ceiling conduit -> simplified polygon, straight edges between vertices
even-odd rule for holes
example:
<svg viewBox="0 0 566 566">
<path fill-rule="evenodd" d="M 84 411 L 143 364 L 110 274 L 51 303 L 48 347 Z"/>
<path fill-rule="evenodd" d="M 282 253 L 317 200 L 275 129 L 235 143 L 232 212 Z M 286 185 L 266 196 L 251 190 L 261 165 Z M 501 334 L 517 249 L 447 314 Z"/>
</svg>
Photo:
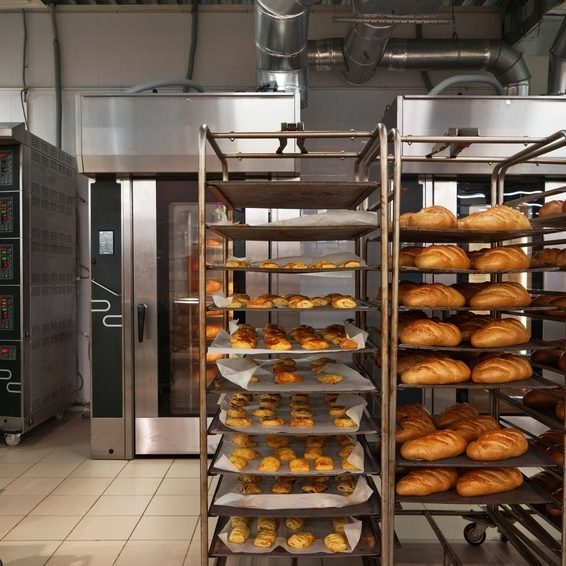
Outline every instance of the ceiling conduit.
<svg viewBox="0 0 566 566">
<path fill-rule="evenodd" d="M 548 95 L 562 95 L 566 94 L 566 17 L 565 17 L 554 41 L 550 49 L 548 79 Z"/>
</svg>

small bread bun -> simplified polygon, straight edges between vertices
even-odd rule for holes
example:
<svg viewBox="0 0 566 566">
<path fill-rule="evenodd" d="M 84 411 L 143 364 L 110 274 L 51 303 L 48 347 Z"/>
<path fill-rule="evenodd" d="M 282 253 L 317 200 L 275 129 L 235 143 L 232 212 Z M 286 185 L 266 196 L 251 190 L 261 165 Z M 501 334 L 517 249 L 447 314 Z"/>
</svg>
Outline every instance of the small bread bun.
<svg viewBox="0 0 566 566">
<path fill-rule="evenodd" d="M 227 417 L 225 423 L 228 426 L 244 428 L 242 427 L 248 427 L 252 425 L 252 421 L 250 417 Z"/>
<path fill-rule="evenodd" d="M 276 427 L 284 425 L 285 423 L 284 419 L 278 416 L 272 416 L 268 417 L 262 417 L 259 422 L 260 426 L 265 427 Z"/>
<path fill-rule="evenodd" d="M 328 415 L 338 417 L 342 417 L 346 416 L 347 408 L 344 406 L 335 406 L 337 405 L 330 407 L 328 410 Z"/>
<path fill-rule="evenodd" d="M 291 427 L 304 428 L 312 428 L 314 425 L 314 419 L 311 417 L 294 417 L 290 419 L 289 424 Z"/>
</svg>

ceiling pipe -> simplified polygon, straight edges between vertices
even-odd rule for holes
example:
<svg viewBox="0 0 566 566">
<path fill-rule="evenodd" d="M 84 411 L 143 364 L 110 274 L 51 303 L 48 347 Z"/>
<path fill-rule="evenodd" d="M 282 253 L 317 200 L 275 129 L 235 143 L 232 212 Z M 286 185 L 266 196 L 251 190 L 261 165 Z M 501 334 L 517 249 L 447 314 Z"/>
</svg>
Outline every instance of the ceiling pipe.
<svg viewBox="0 0 566 566">
<path fill-rule="evenodd" d="M 311 5 L 318 4 L 323 0 L 255 0 L 255 29 L 258 85 L 276 81 L 278 90 L 299 91 L 301 98 L 301 104 L 304 108 L 307 104 L 307 79 L 308 57 L 307 47 L 308 35 L 308 18 Z"/>
<path fill-rule="evenodd" d="M 549 95 L 562 95 L 566 94 L 566 17 L 565 17 L 553 43 L 550 49 L 549 56 L 548 86 L 547 90 Z"/>
</svg>

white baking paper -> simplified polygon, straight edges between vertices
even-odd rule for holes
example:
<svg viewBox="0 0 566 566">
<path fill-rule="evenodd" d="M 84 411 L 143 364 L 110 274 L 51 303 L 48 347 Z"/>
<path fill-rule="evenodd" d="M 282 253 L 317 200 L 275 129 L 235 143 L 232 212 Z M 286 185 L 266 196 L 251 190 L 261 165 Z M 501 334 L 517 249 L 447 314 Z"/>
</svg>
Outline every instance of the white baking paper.
<svg viewBox="0 0 566 566">
<path fill-rule="evenodd" d="M 311 214 L 293 218 L 285 219 L 273 222 L 261 224 L 257 226 L 319 226 L 366 225 L 378 226 L 378 213 L 367 211 L 336 210 L 331 212 Z"/>
</svg>

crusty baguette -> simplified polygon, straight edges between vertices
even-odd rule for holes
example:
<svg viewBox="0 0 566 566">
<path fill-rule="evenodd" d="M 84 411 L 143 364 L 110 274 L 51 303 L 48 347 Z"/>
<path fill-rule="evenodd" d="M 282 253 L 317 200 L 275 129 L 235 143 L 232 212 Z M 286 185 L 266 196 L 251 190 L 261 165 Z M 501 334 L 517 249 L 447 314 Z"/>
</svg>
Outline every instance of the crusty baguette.
<svg viewBox="0 0 566 566">
<path fill-rule="evenodd" d="M 439 428 L 445 428 L 450 426 L 462 419 L 467 418 L 475 417 L 479 416 L 478 410 L 474 407 L 467 403 L 457 403 L 450 406 L 443 410 L 434 420 L 435 425 Z"/>
<path fill-rule="evenodd" d="M 404 344 L 426 346 L 448 346 L 446 347 L 457 346 L 462 340 L 462 334 L 458 327 L 453 324 L 427 319 L 417 319 L 405 324 L 399 334 L 400 342 Z"/>
<path fill-rule="evenodd" d="M 456 490 L 460 496 L 468 497 L 481 496 L 509 491 L 521 486 L 523 483 L 523 475 L 517 468 L 479 468 L 465 472 L 459 476 L 456 485 Z"/>
<path fill-rule="evenodd" d="M 396 492 L 398 495 L 411 496 L 424 496 L 436 493 L 447 491 L 455 487 L 458 476 L 457 470 L 451 468 L 424 468 L 412 471 L 398 481 L 396 485 Z"/>
<path fill-rule="evenodd" d="M 517 307 L 528 306 L 532 300 L 531 296 L 521 284 L 512 282 L 507 282 L 503 283 L 494 283 L 482 289 L 472 296 L 469 302 L 469 306 L 477 308 L 488 308 Z"/>
<path fill-rule="evenodd" d="M 417 284 L 407 289 L 399 298 L 402 305 L 407 306 L 432 308 L 433 307 L 460 307 L 465 305 L 465 299 L 463 295 L 456 290 L 448 286 L 438 283 L 430 284 Z"/>
<path fill-rule="evenodd" d="M 516 269 L 527 269 L 530 265 L 530 260 L 526 253 L 519 247 L 497 247 L 482 250 L 473 257 L 472 262 L 473 269 L 488 271 L 502 271 Z"/>
<path fill-rule="evenodd" d="M 499 424 L 492 416 L 479 416 L 459 420 L 445 429 L 453 431 L 460 435 L 469 442 L 475 440 L 485 432 L 501 428 Z"/>
<path fill-rule="evenodd" d="M 444 458 L 455 457 L 465 452 L 467 444 L 466 440 L 453 431 L 444 430 L 432 432 L 419 438 L 405 442 L 401 447 L 400 452 L 402 457 L 408 460 L 429 461 L 436 461 Z"/>
<path fill-rule="evenodd" d="M 496 357 L 482 360 L 473 367 L 471 378 L 473 382 L 480 383 L 504 383 L 523 380 L 531 377 L 533 373 L 532 367 L 529 361 L 523 357 L 511 354 L 507 354 Z"/>
<path fill-rule="evenodd" d="M 457 223 L 456 218 L 453 213 L 444 207 L 440 206 L 432 206 L 421 209 L 418 213 L 405 213 L 400 216 L 400 228 L 440 229 L 451 229 L 457 227 Z"/>
<path fill-rule="evenodd" d="M 401 375 L 401 382 L 407 384 L 425 384 L 432 385 L 436 384 L 459 383 L 469 380 L 471 375 L 471 369 L 462 361 L 449 358 L 443 358 L 429 357 L 404 371 Z"/>
<path fill-rule="evenodd" d="M 415 258 L 414 262 L 415 266 L 424 269 L 468 269 L 471 263 L 469 257 L 463 249 L 453 245 L 433 245 L 423 249 Z"/>
<path fill-rule="evenodd" d="M 415 246 L 407 246 L 399 249 L 399 267 L 414 267 L 416 258 L 424 249 L 423 247 Z"/>
<path fill-rule="evenodd" d="M 458 220 L 458 228 L 468 230 L 510 230 L 529 229 L 531 225 L 529 219 L 522 213 L 512 208 L 502 205 L 497 205 L 486 210 L 475 212 L 464 218 Z"/>
<path fill-rule="evenodd" d="M 528 443 L 524 435 L 521 431 L 514 429 L 490 430 L 484 433 L 476 440 L 471 442 L 466 449 L 466 456 L 472 460 L 479 461 L 494 461 L 521 456 L 528 450 Z"/>
<path fill-rule="evenodd" d="M 502 319 L 488 324 L 482 328 L 473 333 L 470 340 L 472 346 L 478 348 L 495 348 L 523 344 L 529 342 L 530 338 L 530 333 L 521 322 L 515 319 Z"/>
</svg>

